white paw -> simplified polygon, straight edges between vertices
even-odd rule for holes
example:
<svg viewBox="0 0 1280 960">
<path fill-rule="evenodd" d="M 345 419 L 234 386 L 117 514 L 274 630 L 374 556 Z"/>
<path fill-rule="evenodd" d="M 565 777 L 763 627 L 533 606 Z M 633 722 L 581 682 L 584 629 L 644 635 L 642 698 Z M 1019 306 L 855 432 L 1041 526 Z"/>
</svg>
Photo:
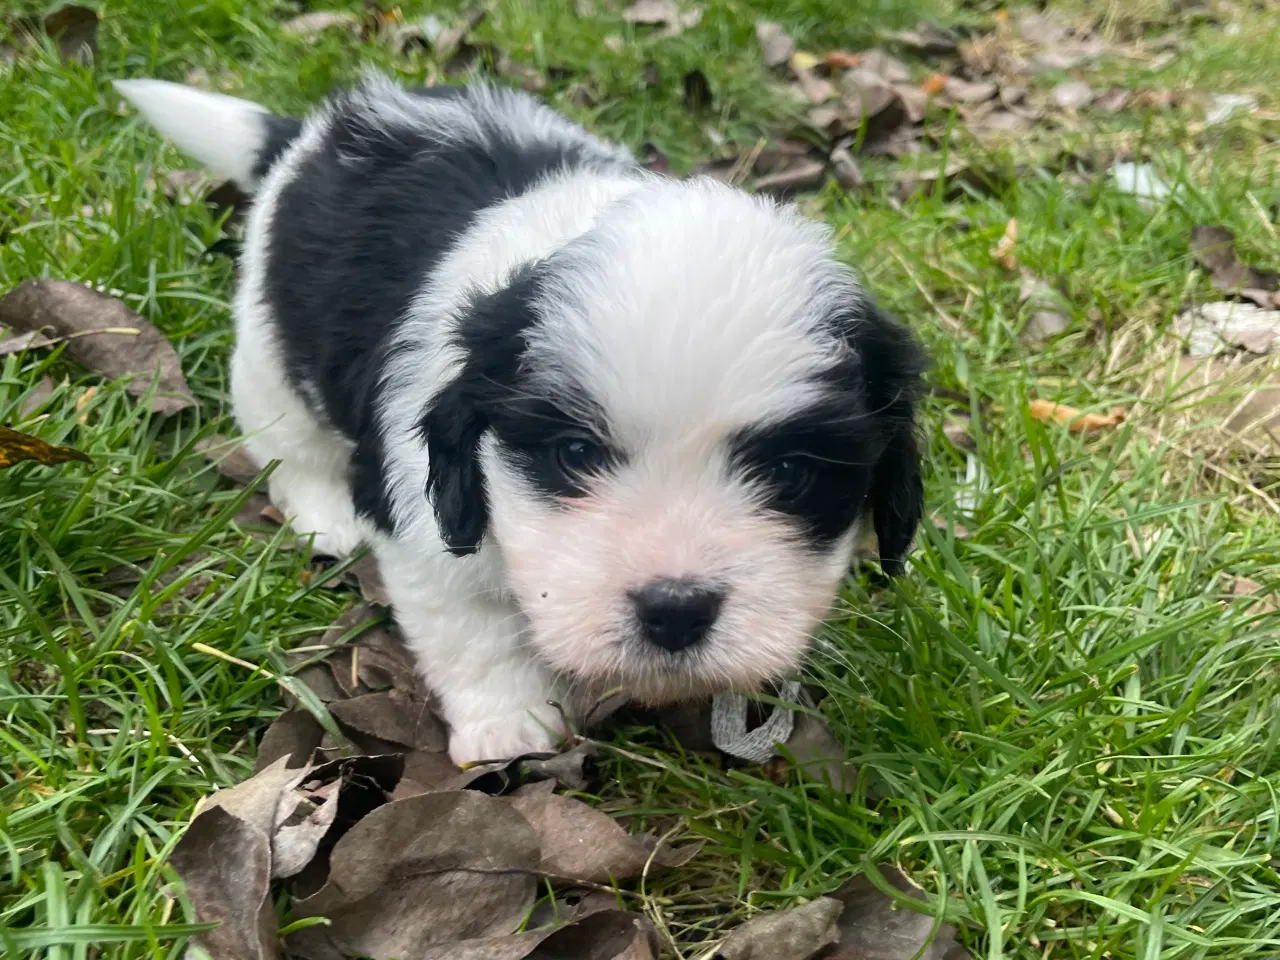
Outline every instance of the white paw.
<svg viewBox="0 0 1280 960">
<path fill-rule="evenodd" d="M 291 521 L 291 525 L 303 537 L 312 536 L 312 551 L 313 555 L 343 559 L 357 550 L 364 543 L 360 530 L 353 525 L 345 528 L 340 525 L 321 530 L 318 524 L 312 524 L 315 530 L 307 529 L 301 520 Z"/>
<path fill-rule="evenodd" d="M 493 760 L 504 760 L 531 753 L 556 752 L 567 732 L 560 714 L 547 704 L 518 711 L 510 711 L 471 720 L 455 721 L 452 717 L 449 750 L 451 759 L 458 765 Z"/>
</svg>

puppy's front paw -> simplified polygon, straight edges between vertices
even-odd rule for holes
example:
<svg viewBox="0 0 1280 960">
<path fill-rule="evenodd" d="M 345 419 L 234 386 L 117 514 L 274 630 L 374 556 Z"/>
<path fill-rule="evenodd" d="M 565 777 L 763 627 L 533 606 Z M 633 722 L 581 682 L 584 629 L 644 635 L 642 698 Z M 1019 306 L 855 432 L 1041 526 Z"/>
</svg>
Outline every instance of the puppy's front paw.
<svg viewBox="0 0 1280 960">
<path fill-rule="evenodd" d="M 504 760 L 531 753 L 555 752 L 567 732 L 562 718 L 556 710 L 548 705 L 541 705 L 516 711 L 505 711 L 480 718 L 460 719 L 450 718 L 451 726 L 449 749 L 451 759 L 458 765 L 483 761 Z"/>
</svg>

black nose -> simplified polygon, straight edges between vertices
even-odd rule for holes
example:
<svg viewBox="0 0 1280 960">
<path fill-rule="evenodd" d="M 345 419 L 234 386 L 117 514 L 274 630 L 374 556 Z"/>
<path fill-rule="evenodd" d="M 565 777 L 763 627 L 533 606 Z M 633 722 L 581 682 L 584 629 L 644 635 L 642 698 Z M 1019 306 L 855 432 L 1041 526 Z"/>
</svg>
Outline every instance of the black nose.
<svg viewBox="0 0 1280 960">
<path fill-rule="evenodd" d="M 711 628 L 719 612 L 724 596 L 721 590 L 693 580 L 668 578 L 654 581 L 633 593 L 632 597 L 643 632 L 652 643 L 669 651 L 681 650 L 701 641 Z"/>
</svg>

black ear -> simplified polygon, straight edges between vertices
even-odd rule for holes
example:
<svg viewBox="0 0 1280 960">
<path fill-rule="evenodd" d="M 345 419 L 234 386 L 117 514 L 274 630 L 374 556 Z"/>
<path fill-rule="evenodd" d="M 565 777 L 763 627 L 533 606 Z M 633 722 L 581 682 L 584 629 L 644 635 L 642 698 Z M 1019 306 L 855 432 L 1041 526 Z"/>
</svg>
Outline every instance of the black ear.
<svg viewBox="0 0 1280 960">
<path fill-rule="evenodd" d="M 459 318 L 456 344 L 465 359 L 458 377 L 435 396 L 418 426 L 426 442 L 429 463 L 426 488 L 442 538 L 451 553 L 460 557 L 476 552 L 489 524 L 489 504 L 478 453 L 481 441 L 491 424 L 493 414 L 516 393 L 520 360 L 526 344 L 525 334 L 536 321 L 532 305 L 536 291 L 538 263 L 524 266 L 509 279 L 508 284 L 493 292 L 473 294 L 466 312 Z"/>
<path fill-rule="evenodd" d="M 904 573 L 904 561 L 923 513 L 923 489 L 914 415 L 923 384 L 922 376 L 927 364 L 924 352 L 910 331 L 869 304 L 850 331 L 866 376 L 869 405 L 880 426 L 884 447 L 874 469 L 868 500 L 872 511 L 881 565 L 886 574 L 896 576 Z"/>
<path fill-rule="evenodd" d="M 446 388 L 435 398 L 429 411 L 421 421 L 429 458 L 426 494 L 432 504 L 439 530 L 446 546 L 456 556 L 466 556 L 476 551 L 488 525 L 488 504 L 479 458 L 479 446 L 487 424 L 473 398 L 467 396 L 467 382 L 458 381 Z"/>
</svg>

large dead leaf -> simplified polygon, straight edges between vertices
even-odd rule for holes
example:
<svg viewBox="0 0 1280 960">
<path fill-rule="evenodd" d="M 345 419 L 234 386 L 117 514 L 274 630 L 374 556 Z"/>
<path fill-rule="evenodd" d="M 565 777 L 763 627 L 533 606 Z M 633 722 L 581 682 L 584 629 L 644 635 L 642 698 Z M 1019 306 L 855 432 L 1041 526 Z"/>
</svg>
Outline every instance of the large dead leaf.
<svg viewBox="0 0 1280 960">
<path fill-rule="evenodd" d="M 0 426 L 0 469 L 4 469 L 23 461 L 35 461 L 45 465 L 54 465 L 73 461 L 93 463 L 88 456 L 70 447 L 51 444 L 35 436 L 15 430 L 5 426 Z"/>
<path fill-rule="evenodd" d="M 955 943 L 954 928 L 943 923 L 935 930 L 935 922 L 932 917 L 897 905 L 893 899 L 875 887 L 863 874 L 845 884 L 830 896 L 845 906 L 839 918 L 839 947 L 827 956 L 827 960 L 958 960 L 969 955 Z M 902 872 L 892 865 L 883 865 L 878 869 L 891 886 L 917 900 L 924 901 L 924 895 Z"/>
<path fill-rule="evenodd" d="M 1202 226 L 1192 228 L 1190 245 L 1193 258 L 1203 267 L 1210 271 L 1213 287 L 1222 292 L 1239 295 L 1264 308 L 1279 306 L 1272 293 L 1280 286 L 1280 273 L 1248 266 L 1238 259 L 1234 233 L 1223 226 Z"/>
<path fill-rule="evenodd" d="M 1199 305 L 1182 312 L 1175 319 L 1175 328 L 1186 341 L 1188 352 L 1192 357 L 1205 357 L 1242 349 L 1257 355 L 1271 353 L 1280 343 L 1280 309 L 1263 309 L 1251 303 L 1223 301 Z"/>
<path fill-rule="evenodd" d="M 219 926 L 192 939 L 213 960 L 275 960 L 280 956 L 274 913 L 269 896 L 271 872 L 270 840 L 264 832 L 219 806 L 198 815 L 170 854 L 169 863 L 181 877 L 198 922 L 215 922 Z"/>
<path fill-rule="evenodd" d="M 17 43 L 28 47 L 39 46 L 41 33 L 52 40 L 61 61 L 90 64 L 96 55 L 99 17 L 95 11 L 83 6 L 71 4 L 59 7 L 43 18 L 23 16 L 4 24 Z M 18 56 L 18 51 L 0 41 L 0 62 Z"/>
<path fill-rule="evenodd" d="M 767 67 L 774 68 L 784 66 L 795 52 L 796 46 L 794 41 L 779 24 L 764 20 L 756 22 L 755 33 L 761 49 L 763 60 Z"/>
<path fill-rule="evenodd" d="M 182 374 L 178 356 L 161 332 L 117 299 L 73 282 L 34 278 L 21 284 L 0 300 L 0 323 L 18 331 L 51 332 L 54 337 L 67 339 L 66 352 L 81 365 L 108 378 L 132 376 L 127 390 L 136 396 L 145 396 L 154 386 L 153 411 L 168 415 L 196 405 Z"/>
<path fill-rule="evenodd" d="M 198 441 L 195 445 L 195 450 L 203 454 L 219 473 L 236 484 L 243 486 L 252 482 L 261 471 L 245 451 L 240 440 L 228 438 L 221 435 L 214 435 Z"/>
<path fill-rule="evenodd" d="M 535 832 L 524 817 L 505 802 L 471 791 L 417 795 L 389 803 L 368 814 L 338 841 L 330 857 L 328 882 L 317 893 L 294 904 L 298 916 L 323 916 L 330 919 L 329 934 L 344 950 L 382 960 L 415 955 L 424 947 L 452 941 L 510 934 L 516 929 L 536 899 L 536 875 L 541 856 Z"/>
<path fill-rule="evenodd" d="M 747 921 L 732 931 L 715 954 L 715 960 L 811 960 L 824 949 L 839 941 L 837 922 L 844 908 L 840 901 L 827 897 L 822 897 L 796 908 L 762 914 Z"/>
<path fill-rule="evenodd" d="M 556 879 L 602 884 L 642 876 L 648 869 L 654 873 L 686 862 L 698 851 L 696 845 L 681 849 L 659 848 L 630 835 L 611 817 L 577 800 L 553 794 L 540 783 L 523 788 L 509 799 L 510 804 L 527 819 L 538 835 L 541 851 L 540 871 Z"/>
<path fill-rule="evenodd" d="M 293 18 L 282 24 L 280 30 L 282 34 L 309 40 L 314 40 L 327 31 L 335 30 L 358 33 L 361 27 L 361 18 L 355 14 L 347 11 L 311 11 Z"/>
<path fill-rule="evenodd" d="M 672 37 L 698 25 L 702 19 L 703 11 L 701 6 L 694 5 L 683 9 L 673 0 L 636 0 L 622 12 L 622 19 L 629 23 L 664 26 L 661 36 Z"/>
</svg>

